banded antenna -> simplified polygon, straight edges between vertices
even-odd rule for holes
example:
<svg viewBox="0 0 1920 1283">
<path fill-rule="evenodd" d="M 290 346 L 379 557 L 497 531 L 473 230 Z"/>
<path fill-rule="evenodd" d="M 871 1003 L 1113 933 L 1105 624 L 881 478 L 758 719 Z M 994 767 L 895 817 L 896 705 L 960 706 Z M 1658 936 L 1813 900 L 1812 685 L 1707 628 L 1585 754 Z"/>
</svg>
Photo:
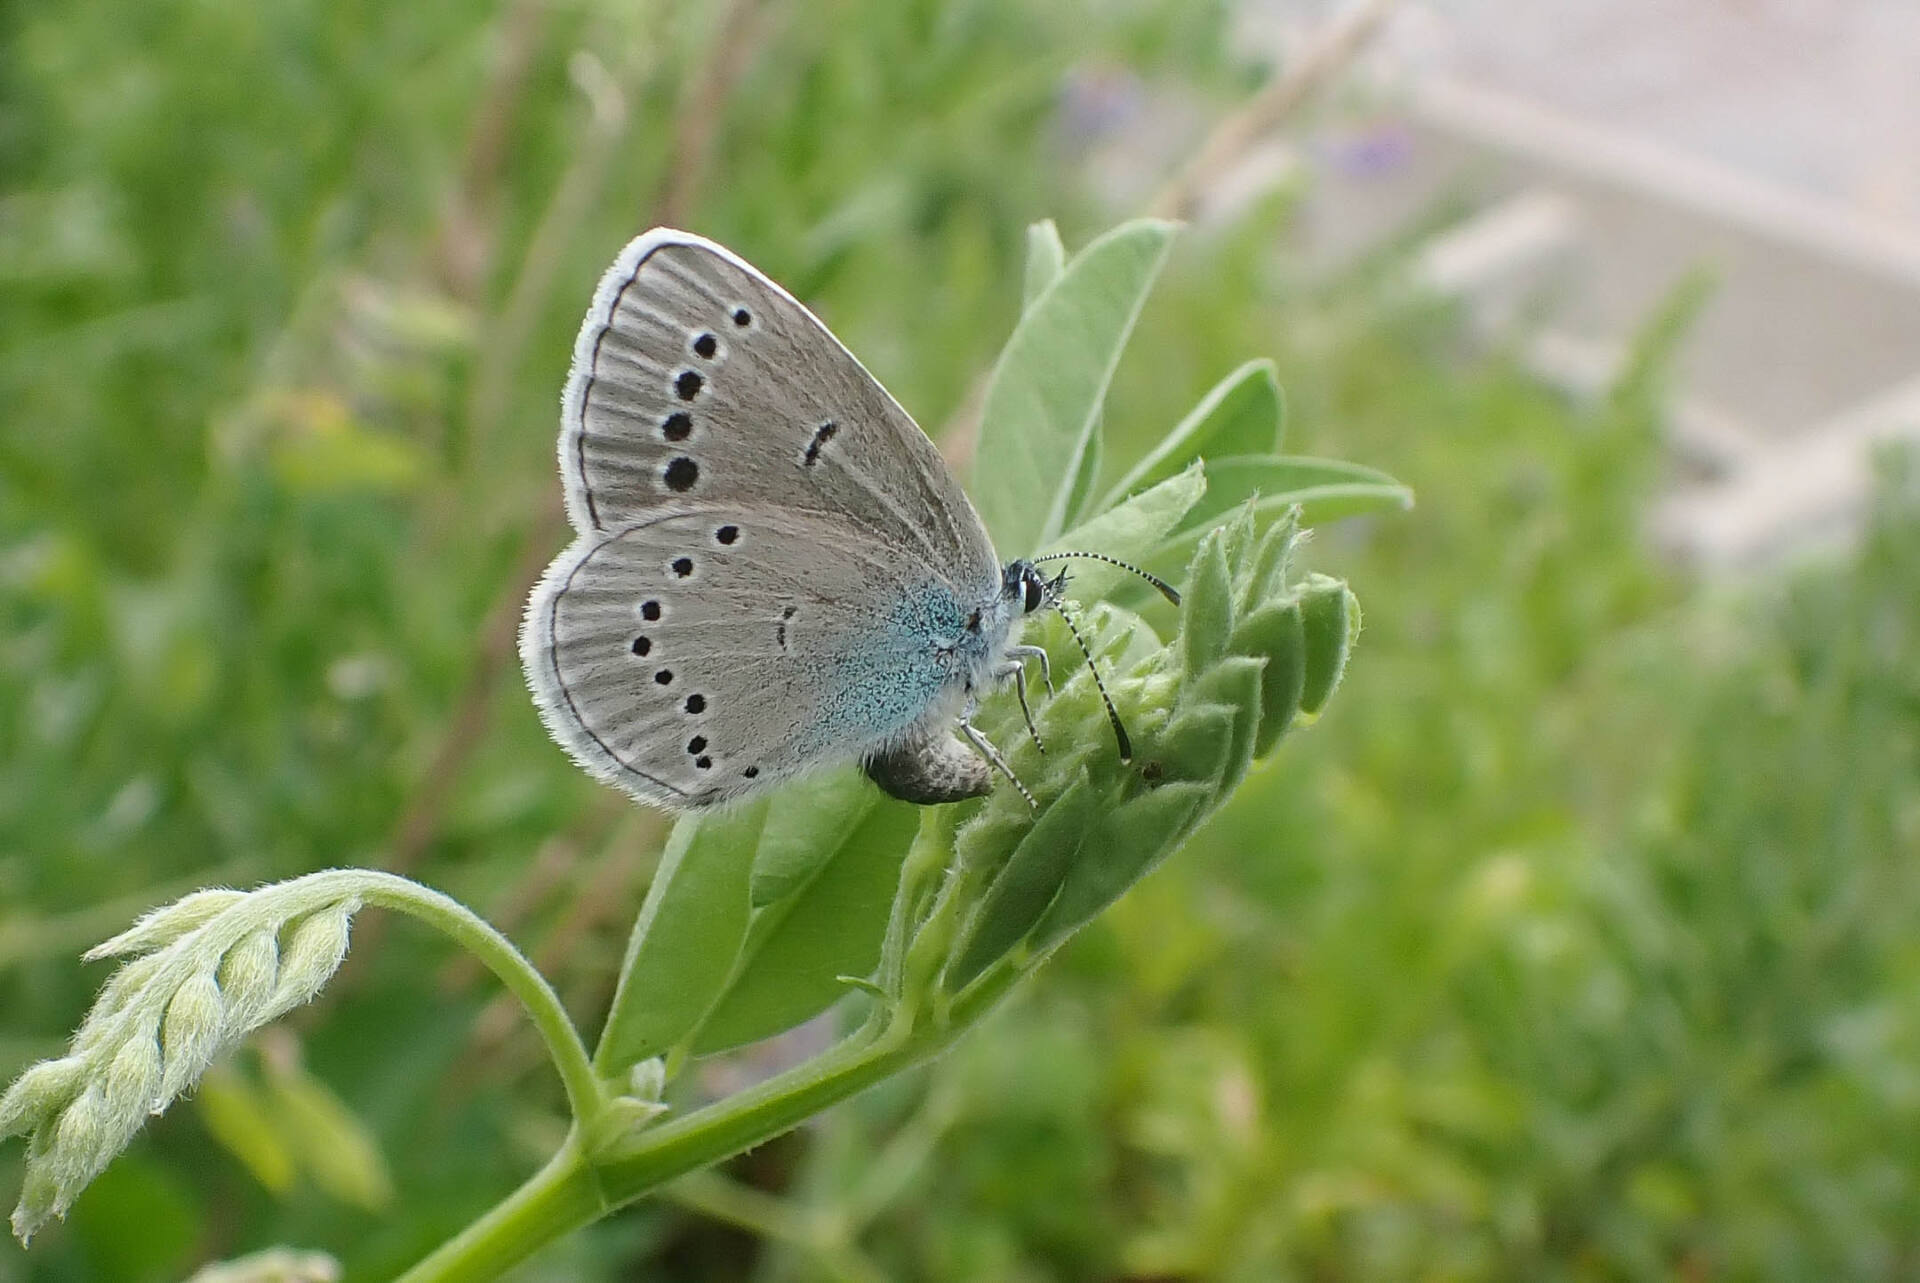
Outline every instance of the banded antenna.
<svg viewBox="0 0 1920 1283">
<path fill-rule="evenodd" d="M 1130 738 L 1102 680 L 1092 654 L 1077 625 L 1065 607 L 1065 602 L 1055 601 L 1052 606 L 1061 616 L 1086 660 L 1117 740 L 1120 759 L 1124 762 L 1132 761 L 1132 747 Z"/>
<path fill-rule="evenodd" d="M 1041 555 L 1030 559 L 1033 564 L 1070 558 L 1089 559 L 1100 561 L 1128 571 L 1145 580 L 1173 604 L 1179 606 L 1181 599 L 1179 593 L 1162 579 L 1130 563 L 1100 553 L 1068 551 Z"/>
</svg>

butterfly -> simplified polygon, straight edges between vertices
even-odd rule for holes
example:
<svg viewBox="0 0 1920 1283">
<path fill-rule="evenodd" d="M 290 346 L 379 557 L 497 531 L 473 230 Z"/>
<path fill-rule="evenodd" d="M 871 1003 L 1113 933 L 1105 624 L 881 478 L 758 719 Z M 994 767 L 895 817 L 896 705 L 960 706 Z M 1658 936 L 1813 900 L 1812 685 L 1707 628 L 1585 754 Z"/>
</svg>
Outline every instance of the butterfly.
<svg viewBox="0 0 1920 1283">
<path fill-rule="evenodd" d="M 1017 641 L 1020 620 L 1045 608 L 1063 609 L 1064 572 L 1048 577 L 1035 563 L 1083 553 L 1000 562 L 979 516 L 931 441 L 886 390 L 805 306 L 736 254 L 701 236 L 658 227 L 630 242 L 601 279 L 579 333 L 562 401 L 559 461 L 574 542 L 552 562 L 530 597 L 520 636 L 521 659 L 538 711 L 551 734 L 588 772 L 648 804 L 685 811 L 747 798 L 807 773 L 856 759 L 889 795 L 922 804 L 986 795 L 996 769 L 1033 802 L 996 747 L 972 723 L 982 693 L 1011 680 L 1027 711 L 1026 664 L 1035 660 L 1050 689 L 1046 651 Z M 1125 758 L 1126 731 L 1106 701 Z"/>
</svg>

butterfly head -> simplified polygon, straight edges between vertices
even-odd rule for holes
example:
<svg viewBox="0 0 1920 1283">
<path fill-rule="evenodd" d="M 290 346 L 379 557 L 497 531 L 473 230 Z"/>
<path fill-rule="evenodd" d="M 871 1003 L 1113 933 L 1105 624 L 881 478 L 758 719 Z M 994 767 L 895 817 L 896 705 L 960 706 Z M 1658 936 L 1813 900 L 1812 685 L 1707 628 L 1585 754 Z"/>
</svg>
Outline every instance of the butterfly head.
<svg viewBox="0 0 1920 1283">
<path fill-rule="evenodd" d="M 1065 570 L 1049 580 L 1031 561 L 1020 559 L 1009 563 L 1004 569 L 1002 589 L 1003 599 L 1018 607 L 1020 614 L 1029 614 L 1055 605 L 1063 595 L 1067 580 Z"/>
</svg>

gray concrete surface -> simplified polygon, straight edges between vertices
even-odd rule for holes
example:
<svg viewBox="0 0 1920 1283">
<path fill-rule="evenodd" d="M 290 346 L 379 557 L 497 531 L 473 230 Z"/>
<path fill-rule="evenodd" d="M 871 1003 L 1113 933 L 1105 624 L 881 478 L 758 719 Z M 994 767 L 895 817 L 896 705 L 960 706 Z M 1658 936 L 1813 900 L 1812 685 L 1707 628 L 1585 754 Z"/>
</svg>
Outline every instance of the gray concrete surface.
<svg viewBox="0 0 1920 1283">
<path fill-rule="evenodd" d="M 1910 390 L 1920 373 L 1920 0 L 1435 0 L 1405 5 L 1360 71 L 1364 90 L 1318 118 L 1297 144 L 1313 175 L 1302 230 L 1308 251 L 1337 263 L 1451 199 L 1463 218 L 1430 247 L 1431 280 L 1466 294 L 1490 330 L 1523 315 L 1537 327 L 1542 374 L 1577 385 L 1594 382 L 1675 283 L 1694 270 L 1710 273 L 1716 288 L 1686 347 L 1675 440 L 1722 475 L 1671 497 L 1659 530 L 1676 552 L 1716 565 L 1750 565 L 1792 550 L 1797 531 L 1842 527 L 1866 494 L 1868 450 L 1890 436 L 1920 437 L 1920 414 Z M 1244 0 L 1243 45 L 1280 56 L 1340 5 L 1320 0 Z M 1790 505 L 1778 499 L 1799 477 L 1806 483 Z"/>
</svg>

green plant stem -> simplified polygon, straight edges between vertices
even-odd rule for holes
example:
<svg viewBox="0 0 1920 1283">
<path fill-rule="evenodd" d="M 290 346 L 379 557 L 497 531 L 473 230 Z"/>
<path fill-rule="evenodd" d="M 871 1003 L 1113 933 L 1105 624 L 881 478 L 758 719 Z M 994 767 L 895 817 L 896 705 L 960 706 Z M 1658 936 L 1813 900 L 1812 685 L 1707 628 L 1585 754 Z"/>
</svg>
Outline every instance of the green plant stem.
<svg viewBox="0 0 1920 1283">
<path fill-rule="evenodd" d="M 548 1163 L 510 1196 L 401 1276 L 399 1283 L 478 1283 L 493 1279 L 541 1247 L 567 1233 L 593 1222 L 611 1208 L 582 1153 L 577 1126 Z"/>
<path fill-rule="evenodd" d="M 877 980 L 896 1006 L 903 1000 L 904 970 L 908 948 L 920 924 L 923 906 L 947 867 L 953 851 L 953 835 L 958 822 L 954 806 L 928 807 L 902 866 L 900 889 L 896 895 L 884 939 Z"/>
<path fill-rule="evenodd" d="M 503 934 L 454 899 L 403 877 L 375 871 L 351 870 L 354 891 L 367 902 L 412 916 L 442 931 L 478 959 L 497 976 L 526 1009 L 544 1042 L 564 1086 L 576 1124 L 589 1123 L 602 1109 L 606 1098 L 581 1038 L 549 983 Z"/>
<path fill-rule="evenodd" d="M 972 987 L 954 1006 L 948 1021 L 913 1027 L 901 1020 L 876 1031 L 871 1025 L 820 1056 L 752 1088 L 641 1133 L 631 1146 L 596 1161 L 584 1152 L 575 1133 L 547 1165 L 516 1192 L 401 1277 L 399 1283 L 482 1283 L 495 1278 L 537 1249 L 676 1178 L 747 1150 L 787 1131 L 814 1114 L 902 1070 L 940 1053 L 1006 994 L 1023 972 L 1009 969 Z"/>
</svg>

